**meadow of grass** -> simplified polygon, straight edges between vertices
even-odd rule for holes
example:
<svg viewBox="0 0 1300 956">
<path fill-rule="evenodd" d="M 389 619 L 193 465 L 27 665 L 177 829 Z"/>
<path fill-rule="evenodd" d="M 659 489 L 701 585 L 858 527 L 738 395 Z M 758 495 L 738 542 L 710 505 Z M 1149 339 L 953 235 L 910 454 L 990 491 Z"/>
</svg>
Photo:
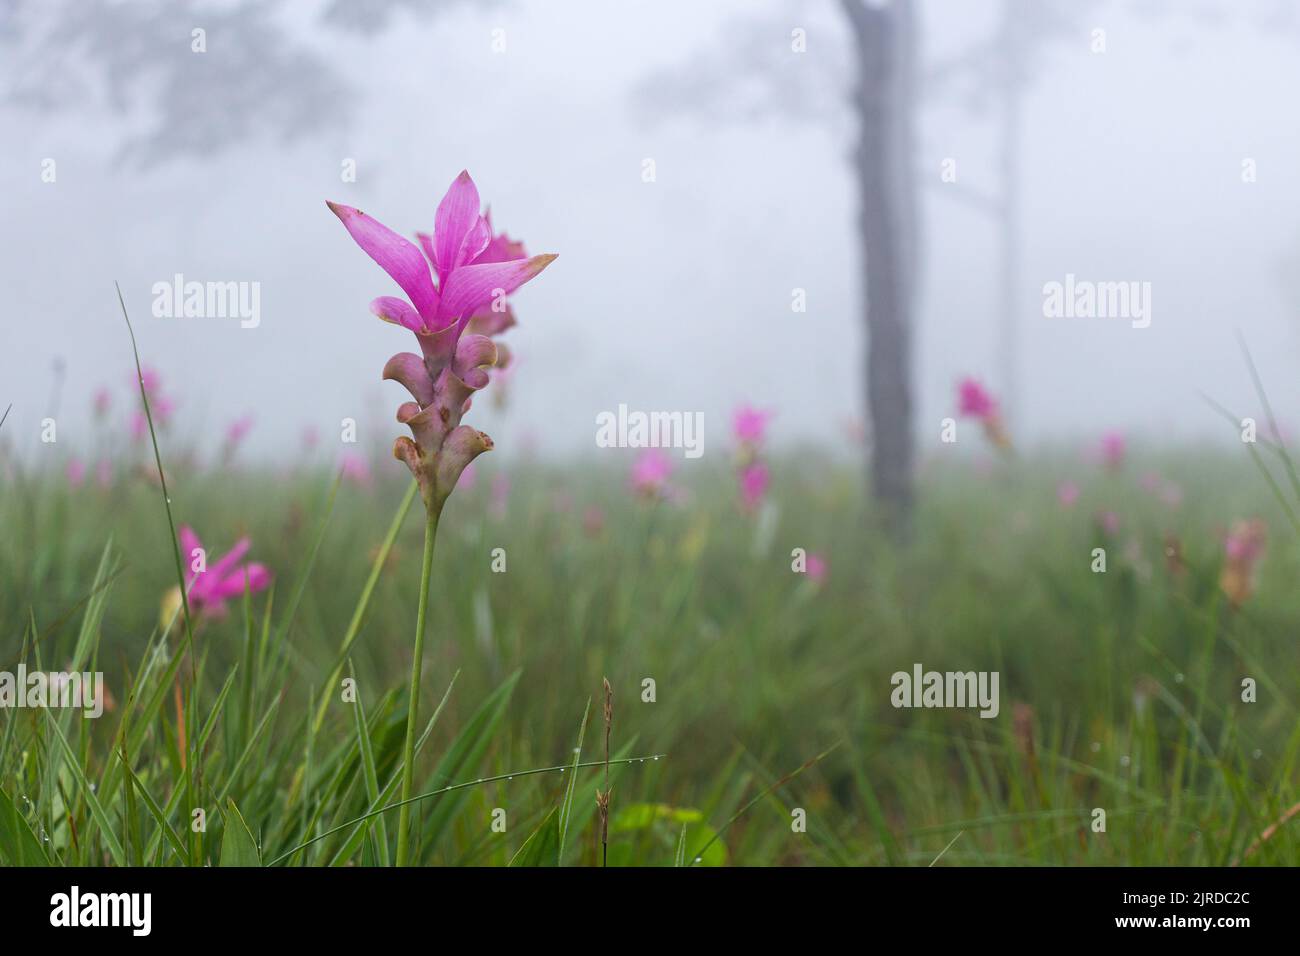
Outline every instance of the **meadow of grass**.
<svg viewBox="0 0 1300 956">
<path fill-rule="evenodd" d="M 968 455 L 934 456 L 925 467 L 912 543 L 901 548 L 871 529 L 857 461 L 803 454 L 773 459 L 772 509 L 762 518 L 741 512 L 727 465 L 678 468 L 682 500 L 652 503 L 628 494 L 624 462 L 566 466 L 485 456 L 476 485 L 450 499 L 436 544 L 415 792 L 459 786 L 416 803 L 412 860 L 421 864 L 599 864 L 595 793 L 605 779 L 602 677 L 613 687 L 609 865 L 930 865 L 938 865 L 1297 864 L 1297 823 L 1275 825 L 1300 799 L 1295 531 L 1248 456 L 1224 450 L 1129 461 L 1116 473 L 1047 453 L 981 466 Z M 191 646 L 176 606 L 161 610 L 178 577 L 161 490 L 142 468 L 105 486 L 69 487 L 59 465 L 11 461 L 0 498 L 0 669 L 103 670 L 114 704 L 98 721 L 69 710 L 0 710 L 0 863 L 366 865 L 392 862 L 397 811 L 370 812 L 396 801 L 424 525 L 418 501 L 398 526 L 409 484 L 397 463 L 379 464 L 373 486 L 337 481 L 329 469 L 168 468 L 171 510 L 218 554 L 245 533 L 275 585 L 195 624 Z M 1000 671 L 1001 713 L 993 720 L 969 710 L 893 709 L 889 675 L 919 662 L 928 669 Z M 1219 586 L 1225 527 L 1252 514 L 1265 519 L 1270 536 L 1254 594 L 1233 608 Z M 829 571 L 822 583 L 791 571 L 792 548 L 824 554 Z M 1181 486 L 1181 501 L 1162 500 L 1138 479 L 1153 470 Z M 491 475 L 510 473 L 509 501 L 493 507 Z M 1057 483 L 1070 476 L 1082 489 L 1073 506 L 1057 502 Z M 1107 548 L 1107 572 L 1092 572 L 1093 548 Z M 1242 702 L 1242 678 L 1257 681 L 1258 702 Z M 1106 832 L 1093 832 L 1094 807 L 1106 810 Z M 194 807 L 205 809 L 205 833 L 192 828 Z M 796 807 L 806 811 L 806 833 L 791 826 Z M 1096 520 L 1103 510 L 1118 516 L 1118 531 Z M 492 570 L 496 548 L 504 549 L 506 571 Z"/>
</svg>

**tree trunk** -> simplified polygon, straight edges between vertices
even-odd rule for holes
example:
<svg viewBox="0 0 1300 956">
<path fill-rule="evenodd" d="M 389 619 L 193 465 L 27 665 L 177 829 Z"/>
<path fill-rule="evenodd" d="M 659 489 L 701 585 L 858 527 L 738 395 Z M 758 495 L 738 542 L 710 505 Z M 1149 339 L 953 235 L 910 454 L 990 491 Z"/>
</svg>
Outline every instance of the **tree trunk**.
<svg viewBox="0 0 1300 956">
<path fill-rule="evenodd" d="M 854 173 L 859 193 L 859 231 L 865 278 L 863 309 L 866 331 L 866 403 L 872 438 L 870 488 L 891 531 L 906 536 L 913 502 L 912 335 L 918 240 L 913 141 L 914 31 L 912 0 L 897 0 L 884 7 L 867 6 L 860 0 L 840 0 L 851 25 L 859 74 L 851 98 L 859 120 L 859 140 L 854 157 Z"/>
</svg>

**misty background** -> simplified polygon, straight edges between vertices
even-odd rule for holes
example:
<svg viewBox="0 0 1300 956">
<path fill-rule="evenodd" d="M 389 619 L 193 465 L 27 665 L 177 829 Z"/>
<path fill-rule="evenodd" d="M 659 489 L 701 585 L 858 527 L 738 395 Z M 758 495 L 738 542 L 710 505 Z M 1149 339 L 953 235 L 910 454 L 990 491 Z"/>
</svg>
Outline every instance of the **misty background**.
<svg viewBox="0 0 1300 956">
<path fill-rule="evenodd" d="M 175 433 L 214 455 L 230 422 L 254 414 L 246 455 L 268 459 L 297 448 L 303 428 L 317 428 L 327 449 L 344 416 L 362 421 L 362 442 L 384 447 L 405 430 L 391 418 L 405 392 L 379 375 L 388 356 L 414 347 L 413 336 L 368 314 L 370 299 L 399 291 L 325 209 L 327 199 L 358 206 L 404 235 L 432 228 L 435 204 L 462 167 L 471 172 L 498 228 L 560 259 L 513 298 L 520 325 L 504 337 L 519 361 L 504 414 L 480 399 L 469 420 L 495 437 L 500 453 L 593 454 L 596 414 L 618 408 L 705 412 L 707 457 L 726 446 L 731 409 L 742 401 L 776 410 L 773 441 L 848 447 L 851 422 L 862 422 L 863 329 L 858 301 L 862 281 L 849 156 L 855 131 L 845 92 L 852 77 L 844 18 L 832 0 L 596 2 L 44 3 L 0 0 L 0 181 L 4 182 L 0 242 L 0 405 L 13 404 L 6 435 L 20 451 L 37 452 L 40 419 L 58 407 L 60 449 L 93 439 L 92 393 L 109 385 L 120 417 L 130 402 L 132 355 L 112 284 L 120 281 L 142 353 L 177 402 Z M 1016 442 L 1083 442 L 1112 427 L 1161 442 L 1234 439 L 1198 390 L 1242 414 L 1260 414 L 1235 335 L 1244 334 L 1281 420 L 1294 420 L 1300 397 L 1300 143 L 1292 92 L 1300 86 L 1300 31 L 1285 3 L 1065 3 L 1058 30 L 1034 45 L 1017 149 L 1020 261 L 1015 289 L 1019 399 L 1010 412 Z M 918 99 L 916 167 L 922 223 L 914 348 L 915 432 L 922 457 L 938 442 L 940 419 L 955 412 L 955 382 L 972 374 L 1004 393 L 996 227 L 956 186 L 979 196 L 998 190 L 998 111 L 977 71 L 927 91 Z M 1002 0 L 923 0 L 917 5 L 920 71 L 937 70 L 990 42 L 1003 15 Z M 151 287 L 179 272 L 188 280 L 260 282 L 261 326 L 244 330 L 235 319 L 153 318 Z M 1082 280 L 1151 282 L 1153 322 L 1042 317 L 1042 285 L 1070 273 Z M 191 52 L 193 28 L 206 29 L 206 53 Z M 806 289 L 807 312 L 791 311 L 793 289 Z M 947 158 L 956 159 L 957 184 L 940 179 Z M 791 50 L 794 29 L 806 30 L 806 53 Z M 56 160 L 56 182 L 42 182 L 44 160 Z M 340 179 L 347 159 L 356 160 L 356 183 Z M 1254 160 L 1258 181 L 1242 182 L 1245 159 Z M 654 160 L 656 181 L 643 182 L 643 160 Z"/>
</svg>

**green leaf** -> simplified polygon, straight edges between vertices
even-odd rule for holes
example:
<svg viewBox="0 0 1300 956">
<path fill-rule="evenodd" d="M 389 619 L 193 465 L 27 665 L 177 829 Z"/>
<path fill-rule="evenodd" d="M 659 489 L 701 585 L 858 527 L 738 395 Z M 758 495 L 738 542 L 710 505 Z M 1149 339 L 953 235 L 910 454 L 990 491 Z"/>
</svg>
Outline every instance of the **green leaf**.
<svg viewBox="0 0 1300 956">
<path fill-rule="evenodd" d="M 10 866 L 50 866 L 51 862 L 42 845 L 7 793 L 0 787 L 0 860 Z"/>
<path fill-rule="evenodd" d="M 509 863 L 511 867 L 522 866 L 534 867 L 541 866 L 556 866 L 559 855 L 560 833 L 558 808 L 552 808 L 540 826 L 530 835 Z"/>
<path fill-rule="evenodd" d="M 225 815 L 225 830 L 219 856 L 219 865 L 223 867 L 261 867 L 260 854 L 254 837 L 232 799 L 228 803 L 228 811 Z"/>
<path fill-rule="evenodd" d="M 126 856 L 121 843 L 113 829 L 111 821 L 86 777 L 84 771 L 52 713 L 47 708 L 44 712 L 49 720 L 49 725 L 60 748 L 65 762 L 76 780 L 92 816 L 99 828 L 102 837 L 116 865 L 127 866 Z"/>
</svg>

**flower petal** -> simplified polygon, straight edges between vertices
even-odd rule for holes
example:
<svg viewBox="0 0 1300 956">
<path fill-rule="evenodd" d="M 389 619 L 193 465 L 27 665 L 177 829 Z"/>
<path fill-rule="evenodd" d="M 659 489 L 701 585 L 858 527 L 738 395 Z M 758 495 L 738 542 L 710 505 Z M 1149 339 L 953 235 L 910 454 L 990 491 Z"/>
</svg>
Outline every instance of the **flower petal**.
<svg viewBox="0 0 1300 956">
<path fill-rule="evenodd" d="M 210 565 L 206 573 L 210 581 L 219 582 L 225 578 L 251 548 L 251 540 L 246 536 L 237 541 L 230 551 L 214 564 Z"/>
<path fill-rule="evenodd" d="M 417 310 L 404 300 L 393 296 L 382 296 L 373 300 L 370 305 L 370 309 L 373 314 L 387 322 L 400 325 L 413 331 L 421 331 L 424 327 L 423 321 Z"/>
<path fill-rule="evenodd" d="M 434 396 L 434 384 L 429 375 L 422 357 L 413 353 L 403 353 L 392 356 L 385 365 L 382 379 L 396 381 L 405 386 L 415 400 L 422 406 L 430 405 Z"/>
<path fill-rule="evenodd" d="M 181 552 L 182 562 L 185 570 L 186 584 L 191 583 L 196 575 L 192 570 L 192 566 L 194 558 L 194 550 L 203 548 L 200 540 L 190 526 L 183 525 L 179 528 L 178 536 Z"/>
<path fill-rule="evenodd" d="M 439 315 L 444 319 L 459 319 L 472 314 L 491 303 L 497 297 L 510 294 L 539 273 L 557 257 L 553 253 L 501 263 L 477 263 L 460 267 L 453 272 L 442 294 Z"/>
<path fill-rule="evenodd" d="M 435 263 L 439 276 L 444 282 L 456 267 L 456 258 L 469 232 L 475 228 L 480 218 L 479 212 L 481 205 L 477 189 L 467 171 L 463 171 L 452 184 L 440 202 L 435 215 L 434 243 Z"/>
<path fill-rule="evenodd" d="M 438 298 L 427 263 L 420 251 L 415 245 L 358 209 L 327 201 L 328 206 L 342 222 L 358 245 L 397 282 L 422 316 L 431 317 L 437 313 Z"/>
<path fill-rule="evenodd" d="M 242 597 L 246 590 L 254 593 L 265 589 L 270 584 L 271 574 L 266 567 L 257 563 L 252 563 L 236 570 L 219 581 L 213 590 L 211 597 L 219 601 L 229 598 Z"/>
</svg>

